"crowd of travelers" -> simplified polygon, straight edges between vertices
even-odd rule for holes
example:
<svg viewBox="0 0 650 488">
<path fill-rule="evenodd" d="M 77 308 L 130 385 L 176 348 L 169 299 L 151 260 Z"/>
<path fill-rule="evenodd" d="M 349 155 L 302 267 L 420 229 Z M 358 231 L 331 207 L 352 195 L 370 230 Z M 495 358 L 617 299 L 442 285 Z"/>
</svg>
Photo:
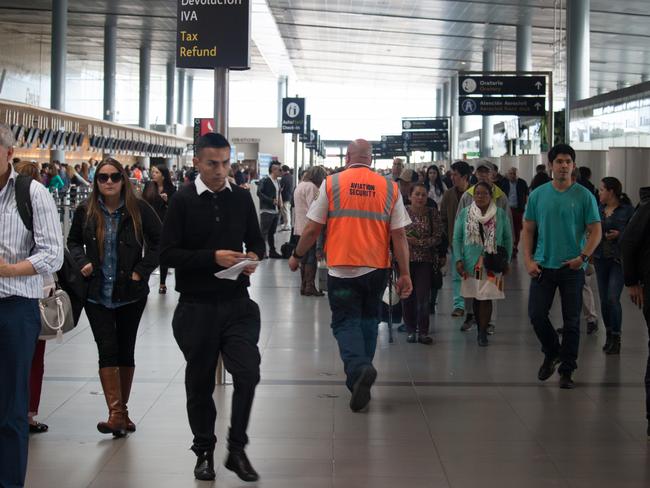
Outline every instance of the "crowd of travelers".
<svg viewBox="0 0 650 488">
<path fill-rule="evenodd" d="M 259 338 L 260 310 L 247 294 L 251 276 L 263 258 L 287 259 L 291 271 L 300 270 L 300 294 L 311 298 L 326 295 L 318 284 L 319 263 L 327 262 L 327 295 L 332 313 L 332 328 L 344 366 L 352 411 L 366 409 L 377 374 L 373 363 L 382 308 L 400 309 L 407 343 L 434 345 L 438 294 L 446 274 L 452 285 L 451 313 L 465 334 L 476 326 L 478 347 L 488 347 L 497 328 L 497 303 L 506 299 L 506 282 L 517 258 L 530 276 L 528 315 L 544 356 L 537 377 L 546 382 L 558 369 L 560 389 L 574 389 L 573 371 L 578 367 L 581 315 L 585 318 L 587 335 L 597 333 L 601 320 L 606 332 L 605 355 L 620 355 L 623 324 L 621 297 L 624 287 L 650 323 L 650 204 L 650 191 L 643 189 L 639 206 L 634 207 L 618 179 L 609 176 L 594 184 L 588 167 L 577 167 L 574 149 L 562 143 L 553 147 L 529 184 L 520 177 L 515 166 L 502 173 L 491 161 L 454 161 L 448 169 L 433 164 L 421 170 L 408 167 L 397 157 L 387 172 L 373 171 L 371 144 L 360 139 L 349 144 L 345 168 L 310 167 L 295 180 L 291 168 L 274 160 L 261 180 L 245 167 L 230 165 L 230 144 L 222 135 L 210 133 L 199 138 L 192 169 L 159 164 L 126 166 L 112 158 L 73 165 L 54 161 L 43 165 L 14 158 L 12 132 L 0 124 L 0 378 L 0 447 L 0 484 L 23 486 L 29 433 L 46 433 L 48 426 L 36 420 L 43 381 L 45 341 L 39 339 L 41 328 L 39 300 L 52 292 L 55 275 L 66 270 L 85 285 L 82 302 L 98 349 L 99 376 L 107 406 L 107 418 L 96 425 L 99 432 L 120 438 L 136 431 L 136 425 L 129 417 L 128 404 L 135 373 L 134 354 L 140 321 L 147 304 L 150 276 L 160 266 L 159 294 L 167 294 L 166 277 L 172 267 L 179 299 L 172 322 L 173 335 L 187 363 L 185 377 L 188 416 L 197 458 L 193 473 L 198 480 L 214 480 L 215 421 L 214 380 L 219 357 L 233 377 L 234 388 L 226 467 L 248 482 L 259 478 L 245 452 L 249 417 L 260 372 Z M 88 198 L 77 206 L 65 243 L 53 194 L 73 188 L 88 187 Z M 553 324 L 548 316 L 557 291 L 562 302 L 562 324 Z M 242 268 L 236 280 L 220 279 L 219 274 L 236 265 Z M 650 357 L 646 373 L 647 417 L 650 422 Z M 25 216 L 19 188 L 28 188 L 30 212 Z M 278 252 L 276 232 L 285 231 L 288 242 Z M 594 294 L 600 298 L 600 320 L 595 309 Z M 251 187 L 254 182 L 259 203 L 256 208 Z"/>
</svg>

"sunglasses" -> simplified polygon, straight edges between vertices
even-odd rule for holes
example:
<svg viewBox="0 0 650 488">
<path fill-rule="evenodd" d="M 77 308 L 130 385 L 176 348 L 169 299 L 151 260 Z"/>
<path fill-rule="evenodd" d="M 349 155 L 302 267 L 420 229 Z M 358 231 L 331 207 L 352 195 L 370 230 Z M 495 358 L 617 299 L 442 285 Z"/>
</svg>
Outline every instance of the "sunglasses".
<svg viewBox="0 0 650 488">
<path fill-rule="evenodd" d="M 117 172 L 109 174 L 105 173 L 96 174 L 96 178 L 99 183 L 103 183 L 103 184 L 107 183 L 109 179 L 114 183 L 118 183 L 118 182 L 122 181 L 122 177 L 121 173 Z"/>
</svg>

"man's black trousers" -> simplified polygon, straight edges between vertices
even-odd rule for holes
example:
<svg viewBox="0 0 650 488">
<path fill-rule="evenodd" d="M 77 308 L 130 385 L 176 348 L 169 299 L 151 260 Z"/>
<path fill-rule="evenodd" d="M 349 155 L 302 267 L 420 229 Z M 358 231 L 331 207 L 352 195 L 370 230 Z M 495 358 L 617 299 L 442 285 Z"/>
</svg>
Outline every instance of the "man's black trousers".
<svg viewBox="0 0 650 488">
<path fill-rule="evenodd" d="M 213 451 L 216 443 L 215 426 L 217 412 L 213 398 L 218 358 L 222 355 L 225 368 L 232 375 L 234 390 L 232 398 L 231 425 L 228 438 L 228 446 L 230 451 L 243 451 L 249 439 L 246 434 L 256 386 L 260 378 L 260 354 L 257 346 L 260 330 L 260 313 L 258 305 L 248 297 L 220 301 L 218 297 L 213 304 L 201 303 L 182 297 L 174 313 L 172 325 L 175 338 L 187 362 L 185 377 L 189 423 L 194 436 L 193 451 Z"/>
</svg>

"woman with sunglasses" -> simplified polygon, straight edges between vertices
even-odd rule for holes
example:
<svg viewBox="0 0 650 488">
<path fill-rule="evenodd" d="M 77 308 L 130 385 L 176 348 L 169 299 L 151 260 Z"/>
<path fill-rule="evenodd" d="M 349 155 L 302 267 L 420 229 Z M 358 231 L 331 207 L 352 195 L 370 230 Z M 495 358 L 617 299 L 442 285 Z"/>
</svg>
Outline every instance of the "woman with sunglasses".
<svg viewBox="0 0 650 488">
<path fill-rule="evenodd" d="M 151 167 L 151 181 L 147 182 L 143 191 L 143 197 L 154 209 L 162 222 L 165 217 L 169 202 L 176 190 L 172 181 L 169 169 L 163 164 L 158 164 Z M 165 294 L 167 290 L 166 283 L 166 279 L 168 272 L 168 268 L 160 265 L 160 275 L 159 294 Z"/>
<path fill-rule="evenodd" d="M 109 157 L 98 165 L 93 183 L 93 191 L 88 200 L 80 205 L 75 213 L 67 241 L 68 248 L 89 283 L 89 290 L 85 308 L 99 352 L 99 374 L 109 412 L 109 419 L 96 425 L 99 432 L 121 437 L 135 430 L 135 426 L 128 416 L 127 406 L 134 374 L 134 351 L 138 326 L 145 307 L 149 291 L 148 278 L 157 266 L 161 224 L 153 208 L 143 200 L 137 198 L 122 165 Z"/>
</svg>

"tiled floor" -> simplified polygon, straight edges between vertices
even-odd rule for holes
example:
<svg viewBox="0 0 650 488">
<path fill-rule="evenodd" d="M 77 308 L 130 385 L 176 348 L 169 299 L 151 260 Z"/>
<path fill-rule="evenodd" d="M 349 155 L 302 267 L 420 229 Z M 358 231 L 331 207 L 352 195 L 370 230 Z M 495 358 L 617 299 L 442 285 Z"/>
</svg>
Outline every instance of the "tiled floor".
<svg viewBox="0 0 650 488">
<path fill-rule="evenodd" d="M 647 334 L 643 320 L 625 295 L 623 350 L 621 357 L 606 357 L 600 349 L 605 337 L 602 329 L 594 336 L 583 335 L 575 391 L 559 391 L 556 377 L 543 384 L 535 379 L 542 355 L 526 316 L 526 280 L 521 269 L 509 280 L 508 299 L 498 305 L 497 331 L 488 348 L 477 348 L 474 330 L 464 334 L 459 331 L 460 319 L 451 319 L 449 282 L 439 297 L 439 312 L 435 317 L 436 345 L 406 344 L 404 335 L 395 333 L 396 343 L 388 344 L 385 324 L 381 326 L 376 363 L 379 375 L 368 412 L 351 413 L 338 353 L 330 331 L 327 298 L 301 298 L 298 291 L 298 276 L 289 272 L 285 261 L 266 261 L 255 275 L 251 293 L 262 309 L 262 382 L 258 388 L 250 429 L 249 455 L 262 480 L 256 484 L 245 484 L 220 465 L 214 486 L 227 488 L 245 486 L 289 488 L 409 488 L 432 487 L 472 488 L 601 487 L 640 488 L 650 486 L 650 449 L 645 434 L 643 375 L 647 352 Z M 51 425 L 48 433 L 31 438 L 27 486 L 31 488 L 132 487 L 178 488 L 213 485 L 192 479 L 194 456 L 189 450 L 191 436 L 186 418 L 183 379 L 184 362 L 171 334 L 170 319 L 178 296 L 172 292 L 165 296 L 152 293 L 142 322 L 136 352 L 138 365 L 130 409 L 139 430 L 125 439 L 115 440 L 97 433 L 95 423 L 105 417 L 106 409 L 96 373 L 97 351 L 85 319 L 60 345 L 48 343 L 43 398 L 39 419 Z M 219 410 L 217 436 L 224 439 L 228 423 L 231 386 L 218 386 L 215 395 Z M 220 442 L 217 457 L 222 460 L 225 450 Z M 151 277 L 154 292 L 158 276 Z"/>
</svg>

